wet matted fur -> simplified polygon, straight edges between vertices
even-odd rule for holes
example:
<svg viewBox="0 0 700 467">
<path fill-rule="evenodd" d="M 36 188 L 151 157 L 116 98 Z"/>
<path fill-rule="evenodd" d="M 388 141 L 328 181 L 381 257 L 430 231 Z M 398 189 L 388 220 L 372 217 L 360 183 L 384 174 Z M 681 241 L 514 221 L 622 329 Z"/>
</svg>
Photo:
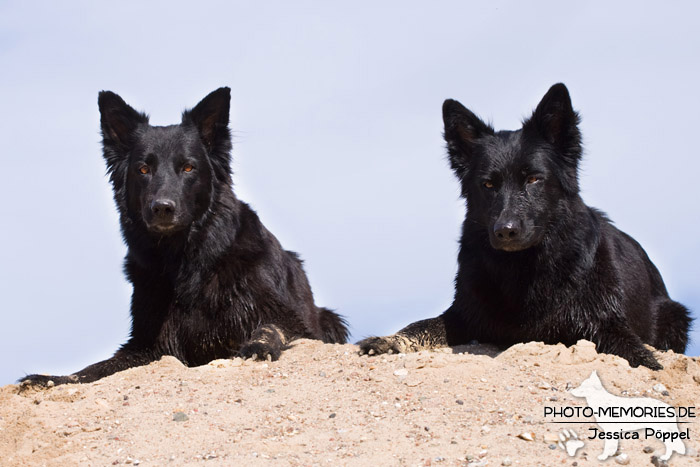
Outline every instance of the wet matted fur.
<svg viewBox="0 0 700 467">
<path fill-rule="evenodd" d="M 128 248 L 124 269 L 133 289 L 131 305 L 132 327 L 130 339 L 109 359 L 89 366 L 70 376 L 30 375 L 22 379 L 22 383 L 42 385 L 93 381 L 127 368 L 146 364 L 165 355 L 171 355 L 191 366 L 204 364 L 214 359 L 237 356 L 277 359 L 287 342 L 296 338 L 314 338 L 329 343 L 345 343 L 348 332 L 344 320 L 332 311 L 316 306 L 301 262 L 295 253 L 283 249 L 278 241 L 262 224 L 254 211 L 233 194 L 230 168 L 231 137 L 229 127 L 230 88 L 220 88 L 210 94 L 192 109 L 184 112 L 181 123 L 165 127 L 151 126 L 146 115 L 135 110 L 116 94 L 106 91 L 99 94 L 104 154 L 119 214 L 123 237 Z"/>
<path fill-rule="evenodd" d="M 439 317 L 416 322 L 390 336 L 368 338 L 360 342 L 361 353 L 403 352 L 463 344 L 476 340 L 505 346 L 526 341 L 573 344 L 580 339 L 594 341 L 599 352 L 615 354 L 627 359 L 632 366 L 643 365 L 656 370 L 662 367 L 644 344 L 681 353 L 685 351 L 691 319 L 685 307 L 670 299 L 659 272 L 636 241 L 613 225 L 602 212 L 586 206 L 579 195 L 578 166 L 582 153 L 578 114 L 573 110 L 567 87 L 556 83 L 545 95 L 530 118 L 516 131 L 496 131 L 457 101 L 448 100 L 443 104 L 444 133 L 451 165 L 461 185 L 468 209 L 462 230 L 453 304 Z"/>
</svg>

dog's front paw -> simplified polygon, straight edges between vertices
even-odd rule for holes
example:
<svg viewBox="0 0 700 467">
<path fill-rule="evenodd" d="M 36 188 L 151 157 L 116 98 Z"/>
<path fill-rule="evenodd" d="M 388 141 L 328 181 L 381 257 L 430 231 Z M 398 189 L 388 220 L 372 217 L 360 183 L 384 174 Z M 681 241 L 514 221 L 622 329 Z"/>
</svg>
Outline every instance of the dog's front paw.
<svg viewBox="0 0 700 467">
<path fill-rule="evenodd" d="M 400 353 L 401 350 L 398 347 L 396 341 L 390 336 L 385 337 L 371 337 L 364 339 L 356 344 L 360 347 L 359 354 L 362 355 L 371 355 L 389 353 Z"/>
<path fill-rule="evenodd" d="M 245 359 L 274 361 L 278 360 L 281 354 L 281 347 L 268 343 L 258 341 L 254 341 L 242 346 L 239 352 L 240 356 Z"/>
<path fill-rule="evenodd" d="M 664 368 L 656 359 L 651 352 L 647 351 L 644 353 L 636 354 L 628 359 L 630 366 L 634 367 L 643 366 L 655 371 L 661 370 Z"/>
<path fill-rule="evenodd" d="M 32 374 L 34 375 L 29 375 L 19 380 L 20 390 L 21 391 L 31 388 L 50 388 L 56 385 L 72 383 L 79 383 L 77 375 L 61 376 L 44 375 Z"/>
</svg>

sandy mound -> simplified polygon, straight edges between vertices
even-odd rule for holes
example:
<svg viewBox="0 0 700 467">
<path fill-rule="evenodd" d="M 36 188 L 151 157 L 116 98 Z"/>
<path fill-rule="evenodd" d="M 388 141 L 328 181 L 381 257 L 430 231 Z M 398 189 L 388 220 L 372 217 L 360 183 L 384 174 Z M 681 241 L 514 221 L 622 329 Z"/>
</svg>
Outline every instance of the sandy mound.
<svg viewBox="0 0 700 467">
<path fill-rule="evenodd" d="M 610 393 L 634 396 L 652 396 L 675 406 L 693 406 L 700 401 L 700 360 L 671 353 L 657 354 L 665 369 L 659 372 L 629 367 L 625 359 L 596 353 L 593 344 L 583 341 L 571 348 L 533 343 L 517 345 L 501 353 L 491 346 L 477 345 L 414 354 L 359 357 L 354 345 L 325 345 L 315 341 L 296 341 L 277 363 L 220 359 L 202 367 L 187 368 L 171 356 L 145 367 L 131 369 L 91 384 L 59 386 L 45 391 L 30 390 L 19 394 L 16 384 L 0 388 L 0 465 L 176 465 L 187 464 L 228 465 L 274 464 L 283 465 L 599 465 L 596 457 L 602 450 L 602 439 L 587 440 L 591 423 L 559 424 L 544 416 L 544 407 L 586 406 L 584 400 L 573 397 L 566 389 L 579 385 L 595 369 Z M 632 465 L 650 465 L 651 456 L 664 453 L 661 441 L 642 439 L 621 441 L 620 448 Z M 700 465 L 697 422 L 680 425 L 690 430 L 689 455 L 672 457 L 669 465 Z M 565 428 L 574 428 L 587 444 L 572 458 L 556 445 L 556 436 Z"/>
</svg>

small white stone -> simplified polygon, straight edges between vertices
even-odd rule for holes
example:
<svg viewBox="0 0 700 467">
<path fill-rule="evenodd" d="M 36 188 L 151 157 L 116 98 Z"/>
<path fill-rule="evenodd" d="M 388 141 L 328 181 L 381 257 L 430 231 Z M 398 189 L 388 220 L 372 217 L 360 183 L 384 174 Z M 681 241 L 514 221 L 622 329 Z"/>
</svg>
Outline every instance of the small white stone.
<svg viewBox="0 0 700 467">
<path fill-rule="evenodd" d="M 623 465 L 627 465 L 630 463 L 630 459 L 628 455 L 626 453 L 622 453 L 615 457 L 615 462 L 618 464 Z"/>
<path fill-rule="evenodd" d="M 659 383 L 655 384 L 652 389 L 656 392 L 658 393 L 662 393 L 665 391 L 667 391 L 667 389 L 663 384 Z"/>
<path fill-rule="evenodd" d="M 535 437 L 534 433 L 530 432 L 524 432 L 520 434 L 517 436 L 521 439 L 528 441 L 534 441 L 534 437 Z"/>
<path fill-rule="evenodd" d="M 392 373 L 396 376 L 407 376 L 408 374 L 408 370 L 404 368 L 403 368 L 396 370 Z"/>
</svg>

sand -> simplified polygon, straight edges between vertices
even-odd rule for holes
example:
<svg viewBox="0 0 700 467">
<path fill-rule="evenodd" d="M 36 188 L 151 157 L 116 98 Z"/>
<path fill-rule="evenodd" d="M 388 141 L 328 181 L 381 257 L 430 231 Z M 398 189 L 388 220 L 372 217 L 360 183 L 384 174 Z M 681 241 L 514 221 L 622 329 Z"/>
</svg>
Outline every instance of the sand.
<svg viewBox="0 0 700 467">
<path fill-rule="evenodd" d="M 666 369 L 655 373 L 645 368 L 630 368 L 625 359 L 596 353 L 593 344 L 583 341 L 572 347 L 544 345 L 540 343 L 519 344 L 502 352 L 489 345 L 474 345 L 409 354 L 359 357 L 355 345 L 331 345 L 300 339 L 275 362 L 219 360 L 191 369 L 171 357 L 87 384 L 57 386 L 47 390 L 21 390 L 16 384 L 0 387 L 0 465 L 132 465 L 151 466 L 174 465 L 471 465 L 574 466 L 601 465 L 596 457 L 602 450 L 603 440 L 587 438 L 592 423 L 559 424 L 544 415 L 544 407 L 584 407 L 586 402 L 568 393 L 596 370 L 607 390 L 616 395 L 654 397 L 675 406 L 695 406 L 700 400 L 700 360 L 669 352 L 656 354 Z M 619 449 L 633 466 L 651 465 L 652 458 L 665 452 L 661 440 L 621 440 Z M 693 419 L 679 427 L 690 432 L 687 456 L 673 455 L 668 465 L 700 465 L 700 425 Z M 573 458 L 555 443 L 563 428 L 576 430 L 586 444 Z M 610 466 L 624 461 L 624 456 L 604 462 Z"/>
</svg>

